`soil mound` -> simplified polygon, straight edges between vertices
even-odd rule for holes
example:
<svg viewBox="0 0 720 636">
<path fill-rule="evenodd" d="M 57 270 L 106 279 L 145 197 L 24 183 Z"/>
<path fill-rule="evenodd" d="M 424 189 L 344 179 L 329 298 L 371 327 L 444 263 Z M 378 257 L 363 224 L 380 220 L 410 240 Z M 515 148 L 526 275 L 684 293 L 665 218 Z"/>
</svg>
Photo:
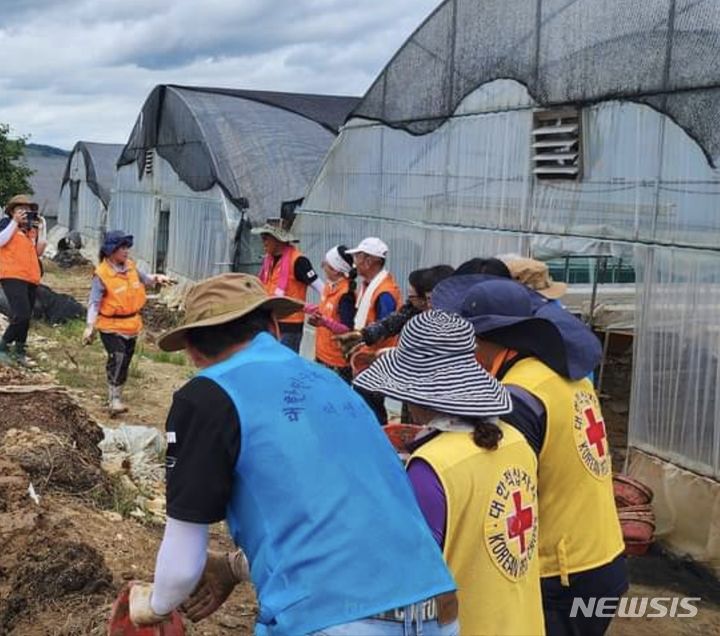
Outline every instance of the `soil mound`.
<svg viewBox="0 0 720 636">
<path fill-rule="evenodd" d="M 85 597 L 109 591 L 112 586 L 112 575 L 105 564 L 103 557 L 93 548 L 85 544 L 67 541 L 53 542 L 41 537 L 35 537 L 27 547 L 27 554 L 16 567 L 9 581 L 10 592 L 0 604 L 0 625 L 3 630 L 10 630 L 21 616 L 31 608 L 44 606 L 49 603 L 56 603 L 69 596 L 78 595 Z"/>
<path fill-rule="evenodd" d="M 101 452 L 97 444 L 103 439 L 102 429 L 63 391 L 49 387 L 35 387 L 26 385 L 14 392 L 12 387 L 4 387 L 0 392 L 0 454 L 18 463 L 30 478 L 36 489 L 43 491 L 48 488 L 77 495 L 95 491 L 100 493 L 109 491 L 109 480 L 101 468 Z"/>
</svg>

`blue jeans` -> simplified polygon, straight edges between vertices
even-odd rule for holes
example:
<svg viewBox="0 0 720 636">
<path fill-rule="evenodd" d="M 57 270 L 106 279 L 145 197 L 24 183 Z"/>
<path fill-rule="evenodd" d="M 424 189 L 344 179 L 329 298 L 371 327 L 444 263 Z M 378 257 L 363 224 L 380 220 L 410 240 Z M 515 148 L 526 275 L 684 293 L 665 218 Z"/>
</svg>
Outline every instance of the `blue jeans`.
<svg viewBox="0 0 720 636">
<path fill-rule="evenodd" d="M 398 622 L 368 618 L 326 628 L 313 633 L 309 636 L 459 636 L 460 632 L 458 620 L 445 625 L 439 625 L 437 620 L 422 621 L 418 622 L 412 618 L 411 605 L 404 609 L 406 618 L 404 622 Z M 419 613 L 422 603 L 416 605 Z"/>
</svg>

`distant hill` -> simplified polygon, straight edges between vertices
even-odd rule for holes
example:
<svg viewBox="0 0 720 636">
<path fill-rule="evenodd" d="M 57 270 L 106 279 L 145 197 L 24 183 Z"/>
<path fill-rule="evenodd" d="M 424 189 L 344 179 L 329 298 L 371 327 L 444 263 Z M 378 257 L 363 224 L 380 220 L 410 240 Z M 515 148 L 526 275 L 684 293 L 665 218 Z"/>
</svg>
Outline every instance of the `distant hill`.
<svg viewBox="0 0 720 636">
<path fill-rule="evenodd" d="M 70 155 L 70 151 L 51 146 L 38 144 L 28 143 L 25 148 L 25 153 L 27 157 L 53 157 L 58 156 L 66 158 Z"/>
</svg>

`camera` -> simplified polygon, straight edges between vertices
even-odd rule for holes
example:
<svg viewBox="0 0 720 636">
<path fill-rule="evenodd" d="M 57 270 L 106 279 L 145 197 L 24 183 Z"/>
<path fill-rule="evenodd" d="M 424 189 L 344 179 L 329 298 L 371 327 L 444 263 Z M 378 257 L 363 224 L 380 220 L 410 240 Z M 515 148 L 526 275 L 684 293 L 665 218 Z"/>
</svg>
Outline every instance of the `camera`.
<svg viewBox="0 0 720 636">
<path fill-rule="evenodd" d="M 40 224 L 39 217 L 39 213 L 36 211 L 30 211 L 26 213 L 25 225 L 27 228 L 38 227 Z"/>
</svg>

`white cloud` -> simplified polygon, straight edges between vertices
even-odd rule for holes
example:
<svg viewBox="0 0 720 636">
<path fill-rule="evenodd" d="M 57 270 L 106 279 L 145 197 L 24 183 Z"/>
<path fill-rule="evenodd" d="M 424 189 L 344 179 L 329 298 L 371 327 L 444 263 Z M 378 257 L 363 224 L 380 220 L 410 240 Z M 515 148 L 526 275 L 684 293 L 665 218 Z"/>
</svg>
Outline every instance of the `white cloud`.
<svg viewBox="0 0 720 636">
<path fill-rule="evenodd" d="M 346 0 L 221 0 L 154 2 L 135 0 L 14 1 L 4 0 L 0 44 L 4 59 L 0 90 L 0 121 L 9 123 L 15 133 L 31 135 L 32 141 L 70 148 L 78 139 L 124 143 L 145 99 L 155 84 L 168 83 L 286 91 L 361 95 L 405 39 L 437 5 L 439 0 L 367 0 L 362 5 Z"/>
</svg>

